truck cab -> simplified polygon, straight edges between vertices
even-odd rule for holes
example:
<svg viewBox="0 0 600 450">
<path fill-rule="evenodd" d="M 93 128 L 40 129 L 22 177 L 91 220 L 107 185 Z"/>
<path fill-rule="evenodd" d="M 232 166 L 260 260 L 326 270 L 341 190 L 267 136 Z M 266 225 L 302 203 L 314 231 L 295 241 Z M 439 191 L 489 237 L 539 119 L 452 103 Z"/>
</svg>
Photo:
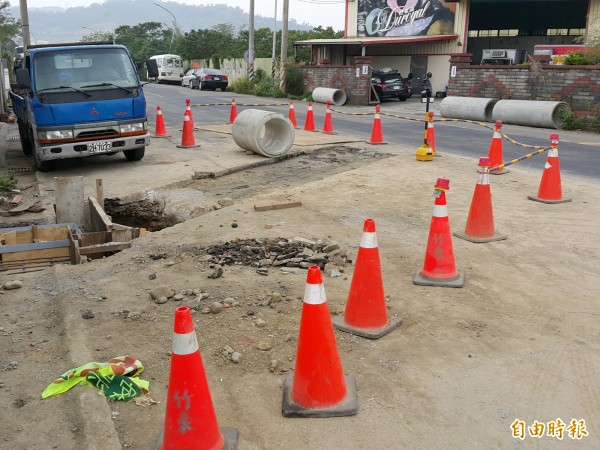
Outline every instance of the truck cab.
<svg viewBox="0 0 600 450">
<path fill-rule="evenodd" d="M 25 53 L 21 66 L 15 70 L 18 88 L 10 94 L 17 117 L 23 150 L 27 154 L 32 154 L 38 170 L 50 170 L 53 160 L 122 152 L 129 161 L 142 160 L 150 140 L 147 126 L 146 103 L 141 83 L 135 66 L 126 48 L 112 43 L 59 44 L 40 46 L 31 46 Z"/>
</svg>

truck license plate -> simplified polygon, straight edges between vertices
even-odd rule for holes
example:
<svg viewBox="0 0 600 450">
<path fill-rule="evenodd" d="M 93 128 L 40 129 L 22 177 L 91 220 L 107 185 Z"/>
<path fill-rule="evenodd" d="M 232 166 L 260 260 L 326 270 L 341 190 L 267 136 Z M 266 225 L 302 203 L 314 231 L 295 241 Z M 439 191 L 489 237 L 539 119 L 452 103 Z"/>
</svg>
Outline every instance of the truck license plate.
<svg viewBox="0 0 600 450">
<path fill-rule="evenodd" d="M 112 146 L 111 142 L 96 142 L 88 144 L 88 149 L 89 153 L 99 153 L 108 152 L 112 150 Z"/>
</svg>

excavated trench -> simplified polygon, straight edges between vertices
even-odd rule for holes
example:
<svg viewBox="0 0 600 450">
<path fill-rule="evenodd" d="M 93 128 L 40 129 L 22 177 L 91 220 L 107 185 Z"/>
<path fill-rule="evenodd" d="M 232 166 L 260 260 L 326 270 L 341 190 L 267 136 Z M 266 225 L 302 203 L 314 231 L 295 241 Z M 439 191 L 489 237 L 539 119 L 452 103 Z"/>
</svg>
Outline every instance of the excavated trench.
<svg viewBox="0 0 600 450">
<path fill-rule="evenodd" d="M 274 189 L 291 187 L 305 184 L 361 167 L 391 156 L 390 154 L 346 146 L 325 147 L 309 154 L 302 154 L 277 163 L 256 167 L 220 177 L 196 180 L 144 191 L 132 196 L 105 199 L 105 210 L 114 222 L 134 227 L 143 227 L 151 231 L 157 231 L 185 221 L 202 214 L 228 205 L 230 201 L 237 203 L 243 200 Z"/>
</svg>

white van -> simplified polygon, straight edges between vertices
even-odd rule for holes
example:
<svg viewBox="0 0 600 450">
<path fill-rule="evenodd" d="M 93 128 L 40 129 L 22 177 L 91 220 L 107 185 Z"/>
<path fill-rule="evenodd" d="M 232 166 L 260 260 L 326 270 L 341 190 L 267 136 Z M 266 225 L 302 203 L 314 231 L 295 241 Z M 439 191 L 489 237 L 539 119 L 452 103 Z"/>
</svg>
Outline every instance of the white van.
<svg viewBox="0 0 600 450">
<path fill-rule="evenodd" d="M 181 78 L 184 76 L 183 61 L 180 56 L 172 54 L 165 54 L 163 55 L 156 55 L 149 58 L 157 61 L 159 75 L 156 80 L 158 83 L 163 82 L 168 82 L 181 83 Z"/>
</svg>

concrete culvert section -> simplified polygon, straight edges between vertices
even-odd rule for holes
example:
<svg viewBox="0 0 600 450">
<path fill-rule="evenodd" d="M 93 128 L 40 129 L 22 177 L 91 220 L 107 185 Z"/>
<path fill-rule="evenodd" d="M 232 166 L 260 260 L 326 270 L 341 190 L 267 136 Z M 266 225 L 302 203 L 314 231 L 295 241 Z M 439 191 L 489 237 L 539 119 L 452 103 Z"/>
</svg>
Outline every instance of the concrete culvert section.
<svg viewBox="0 0 600 450">
<path fill-rule="evenodd" d="M 232 128 L 232 135 L 236 144 L 242 148 L 269 157 L 275 157 L 284 155 L 290 149 L 293 144 L 295 136 L 295 131 L 293 125 L 287 118 L 282 115 L 277 113 L 253 109 L 249 109 L 241 112 L 237 117 Z"/>
<path fill-rule="evenodd" d="M 570 111 L 570 107 L 567 103 L 558 101 L 540 101 L 518 100 L 500 100 L 495 105 L 493 111 L 494 120 L 501 120 L 503 123 L 535 127 L 560 129 L 563 125 L 563 121 L 561 117 L 561 110 Z"/>
<path fill-rule="evenodd" d="M 491 98 L 463 97 L 450 96 L 443 99 L 440 105 L 440 112 L 443 117 L 450 118 L 488 122 L 494 121 L 493 113 L 494 107 L 498 100 Z"/>
<path fill-rule="evenodd" d="M 345 104 L 347 100 L 347 95 L 343 90 L 330 88 L 316 87 L 312 93 L 312 97 L 314 102 L 323 103 L 327 103 L 327 101 L 337 106 L 341 106 Z"/>
</svg>

